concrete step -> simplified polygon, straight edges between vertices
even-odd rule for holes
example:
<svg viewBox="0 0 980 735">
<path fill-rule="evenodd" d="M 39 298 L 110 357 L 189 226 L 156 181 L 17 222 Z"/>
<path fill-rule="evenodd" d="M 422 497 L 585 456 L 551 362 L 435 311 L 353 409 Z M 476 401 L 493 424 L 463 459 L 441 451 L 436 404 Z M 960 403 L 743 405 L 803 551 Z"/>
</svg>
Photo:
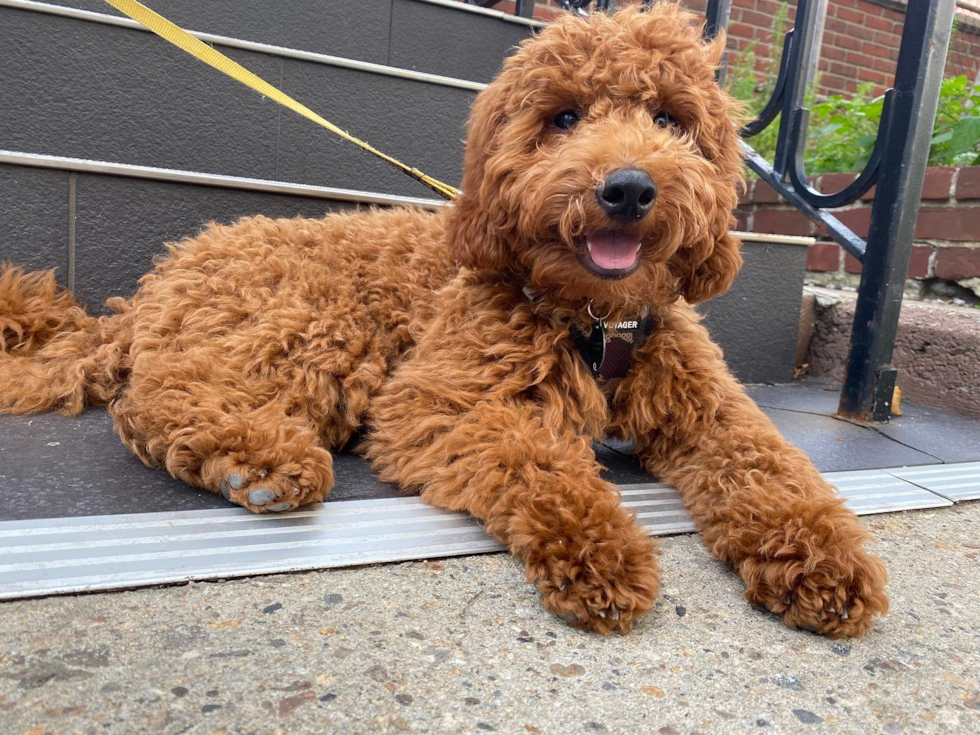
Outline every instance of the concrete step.
<svg viewBox="0 0 980 735">
<path fill-rule="evenodd" d="M 426 191 L 385 164 L 191 58 L 127 20 L 90 14 L 78 18 L 52 14 L 52 6 L 15 0 L 0 0 L 0 26 L 4 27 L 0 55 L 0 137 L 5 147 L 22 151 L 223 174 L 411 195 Z M 460 175 L 464 124 L 479 83 L 229 39 L 206 38 L 229 56 L 366 141 L 448 183 L 456 183 Z"/>
<path fill-rule="evenodd" d="M 450 0 L 353 0 L 346 2 L 323 0 L 279 0 L 272 4 L 264 0 L 148 0 L 148 6 L 184 28 L 297 49 L 483 82 L 490 81 L 504 57 L 542 23 Z M 101 0 L 59 0 L 58 5 L 123 17 L 119 12 Z"/>
<path fill-rule="evenodd" d="M 893 362 L 901 367 L 898 384 L 903 399 L 980 420 L 980 310 L 971 307 L 917 300 L 905 297 L 896 334 Z M 804 305 L 813 310 L 812 334 L 804 360 L 809 366 L 809 374 L 841 380 L 844 376 L 855 313 L 857 293 L 808 285 Z"/>
<path fill-rule="evenodd" d="M 284 182 L 216 176 L 211 174 L 0 152 L 0 261 L 8 260 L 32 269 L 58 268 L 62 279 L 94 313 L 109 296 L 133 294 L 140 276 L 150 269 L 153 256 L 163 252 L 163 243 L 195 234 L 206 221 L 230 222 L 247 215 L 264 214 L 272 217 L 321 216 L 325 213 L 363 204 L 441 206 L 440 201 L 321 187 L 306 187 Z M 746 382 L 783 382 L 792 379 L 807 239 L 747 234 L 744 248 L 745 266 L 729 293 L 705 306 L 706 322 L 736 374 Z"/>
</svg>

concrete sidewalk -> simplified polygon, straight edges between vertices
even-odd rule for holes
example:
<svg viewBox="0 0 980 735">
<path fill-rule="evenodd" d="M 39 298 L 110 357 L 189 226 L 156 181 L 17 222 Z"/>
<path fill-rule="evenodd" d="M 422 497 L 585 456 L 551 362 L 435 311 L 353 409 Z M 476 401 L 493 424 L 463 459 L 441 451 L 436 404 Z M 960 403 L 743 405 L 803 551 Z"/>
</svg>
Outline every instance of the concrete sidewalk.
<svg viewBox="0 0 980 735">
<path fill-rule="evenodd" d="M 628 637 L 604 638 L 570 629 L 544 611 L 516 562 L 504 555 L 462 558 L 433 563 L 412 563 L 10 603 L 0 605 L 0 733 L 124 733 L 421 732 L 595 733 L 780 732 L 978 732 L 980 723 L 980 502 L 946 509 L 865 518 L 890 569 L 892 612 L 862 641 L 834 642 L 788 628 L 744 603 L 739 580 L 707 554 L 693 535 L 663 541 L 664 589 L 658 606 Z"/>
</svg>

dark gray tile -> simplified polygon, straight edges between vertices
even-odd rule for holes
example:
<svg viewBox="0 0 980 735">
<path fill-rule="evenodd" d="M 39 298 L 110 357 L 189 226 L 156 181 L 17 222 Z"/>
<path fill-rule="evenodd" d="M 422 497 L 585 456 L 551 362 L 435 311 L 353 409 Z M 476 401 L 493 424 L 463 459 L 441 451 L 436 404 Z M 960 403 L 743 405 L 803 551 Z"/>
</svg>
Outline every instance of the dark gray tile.
<svg viewBox="0 0 980 735">
<path fill-rule="evenodd" d="M 649 482 L 654 481 L 643 469 L 632 455 L 629 446 L 614 441 L 601 443 L 593 446 L 598 461 L 603 467 L 602 477 L 608 481 L 617 484 L 623 484 Z"/>
<path fill-rule="evenodd" d="M 931 457 L 936 461 L 947 463 L 980 460 L 980 421 L 948 412 L 902 401 L 903 417 L 894 417 L 886 424 L 877 424 L 860 430 L 876 433 Z M 809 379 L 784 385 L 748 385 L 748 393 L 761 405 L 781 409 L 812 412 L 829 417 L 837 412 L 841 384 L 827 379 Z M 894 465 L 876 464 L 875 467 L 898 466 Z"/>
<path fill-rule="evenodd" d="M 769 417 L 787 440 L 804 451 L 822 472 L 930 464 L 939 461 L 954 462 L 980 458 L 980 422 L 912 405 L 907 406 L 906 416 L 887 426 L 864 427 L 832 418 L 836 409 L 839 386 L 826 380 L 807 380 L 775 385 L 746 385 L 747 393 Z M 608 439 L 605 444 L 621 454 L 630 454 L 630 444 Z M 916 436 L 906 432 L 911 423 L 915 428 Z M 938 447 L 944 441 L 948 448 Z"/>
<path fill-rule="evenodd" d="M 9 261 L 30 271 L 56 268 L 59 281 L 67 284 L 69 207 L 69 174 L 65 172 L 16 166 L 0 165 L 0 263 Z"/>
<path fill-rule="evenodd" d="M 821 378 L 808 378 L 787 383 L 775 384 L 746 384 L 746 391 L 760 406 L 812 412 L 830 416 L 836 412 L 840 388 L 840 384 L 832 380 Z"/>
<path fill-rule="evenodd" d="M 209 221 L 230 223 L 244 216 L 263 214 L 274 218 L 295 216 L 320 217 L 328 211 L 350 208 L 346 204 L 318 199 L 106 176 L 80 174 L 77 179 L 76 252 L 76 296 L 93 311 L 98 312 L 105 299 L 113 295 L 130 296 L 135 292 L 139 278 L 151 269 L 153 256 L 163 253 L 165 243 L 196 234 Z"/>
<path fill-rule="evenodd" d="M 965 462 L 980 459 L 980 421 L 903 401 L 902 406 L 903 416 L 895 416 L 886 424 L 863 426 L 831 418 L 836 413 L 841 385 L 828 379 L 808 379 L 782 385 L 751 385 L 746 388 L 753 400 L 775 419 L 791 412 L 804 417 L 797 420 L 782 419 L 788 429 L 797 433 L 786 437 L 796 443 L 815 442 L 823 452 L 835 455 L 833 445 L 825 446 L 828 431 L 815 432 L 819 437 L 810 437 L 805 425 L 810 422 L 817 428 L 816 420 L 833 422 L 837 434 L 847 436 L 849 446 L 838 449 L 845 463 L 854 465 L 839 469 L 863 469 L 867 467 L 898 467 L 904 464 L 927 464 L 935 462 Z M 862 447 L 870 453 L 864 464 L 855 464 L 858 457 L 851 457 L 852 451 L 862 451 Z M 879 440 L 894 445 L 886 454 Z"/>
<path fill-rule="evenodd" d="M 172 478 L 163 470 L 146 467 L 122 443 L 112 429 L 111 419 L 104 410 L 93 408 L 76 417 L 48 414 L 26 417 L 0 415 L 0 520 L 193 510 L 230 507 L 222 497 L 187 485 Z M 348 500 L 399 496 L 397 487 L 377 481 L 366 461 L 349 453 L 335 456 L 335 489 L 328 500 Z"/>
<path fill-rule="evenodd" d="M 532 34 L 533 29 L 529 26 L 460 10 L 455 10 L 412 0 L 394 0 L 392 11 L 390 65 L 486 83 L 495 75 L 505 57 L 510 55 L 516 45 Z"/>
<path fill-rule="evenodd" d="M 934 409 L 903 403 L 903 417 L 893 417 L 889 423 L 878 427 L 881 432 L 896 441 L 912 446 L 937 458 L 946 463 L 966 462 L 980 459 L 980 421 Z"/>
<path fill-rule="evenodd" d="M 183 52 L 148 33 L 0 7 L 3 41 L 0 46 L 0 140 L 6 148 L 23 151 L 263 178 L 274 177 L 279 106 L 196 61 Z M 279 58 L 231 50 L 227 55 L 274 83 L 279 81 Z"/>
<path fill-rule="evenodd" d="M 0 514 L 2 520 L 227 507 L 222 498 L 187 486 L 170 478 L 164 471 L 146 468 L 124 447 L 112 431 L 108 415 L 100 409 L 92 409 L 75 418 L 51 414 L 28 417 L 0 416 L 0 494 L 4 499 Z M 935 463 L 935 458 L 889 439 L 876 429 L 863 428 L 808 411 L 818 407 L 814 397 L 827 404 L 822 384 L 796 386 L 749 386 L 749 393 L 782 407 L 764 409 L 788 439 L 808 453 L 821 472 Z M 348 452 L 335 456 L 335 487 L 330 497 L 332 501 L 398 496 L 396 487 L 377 481 L 367 462 Z M 630 455 L 629 445 L 611 440 L 595 447 L 598 460 L 605 466 L 603 476 L 614 483 L 638 483 L 650 479 Z M 951 429 L 978 431 L 979 424 L 947 423 L 948 415 L 929 412 L 934 432 L 947 432 Z M 909 407 L 917 415 L 919 407 Z"/>
<path fill-rule="evenodd" d="M 936 462 L 932 456 L 897 443 L 875 431 L 832 419 L 828 416 L 800 413 L 792 410 L 764 407 L 764 411 L 787 440 L 805 452 L 817 468 L 822 472 L 888 467 L 893 466 L 927 464 Z M 628 455 L 631 450 L 630 445 L 620 442 L 606 442 L 616 451 Z M 614 466 L 617 471 L 628 466 L 622 462 L 635 464 L 634 472 L 643 472 L 633 459 L 626 459 Z M 640 479 L 616 480 L 616 482 L 640 482 Z"/>
<path fill-rule="evenodd" d="M 766 412 L 786 439 L 805 452 L 817 468 L 824 472 L 831 471 L 854 470 L 935 463 L 935 457 L 894 441 L 871 428 L 861 427 L 826 416 L 781 409 L 767 409 Z"/>
<path fill-rule="evenodd" d="M 376 63 L 386 63 L 391 9 L 391 0 L 355 0 L 351 2 L 326 2 L 322 0 L 278 0 L 274 3 L 262 0 L 158 0 L 151 4 L 154 10 L 185 29 Z M 59 0 L 56 4 L 112 15 L 123 15 L 101 0 Z"/>
<path fill-rule="evenodd" d="M 475 93 L 467 90 L 440 86 L 287 59 L 284 63 L 283 90 L 306 104 L 334 123 L 390 155 L 452 185 L 459 181 L 462 165 L 464 126 Z M 434 198 L 434 194 L 386 164 L 295 114 L 285 112 L 282 117 L 278 162 L 278 178 L 287 181 Z"/>
<path fill-rule="evenodd" d="M 743 248 L 744 266 L 728 293 L 699 307 L 705 318 L 705 323 L 714 340 L 723 348 L 726 360 L 738 378 L 745 382 L 786 382 L 792 379 L 795 357 L 806 250 L 804 246 L 745 242 Z"/>
<path fill-rule="evenodd" d="M 91 409 L 76 418 L 47 413 L 30 417 L 0 416 L 0 494 L 4 498 L 0 510 L 0 520 L 205 509 L 229 507 L 221 497 L 186 485 L 172 478 L 163 471 L 146 468 L 122 443 L 112 430 L 110 417 L 102 409 Z"/>
<path fill-rule="evenodd" d="M 334 486 L 328 498 L 329 502 L 378 498 L 391 498 L 403 496 L 395 484 L 381 482 L 374 473 L 369 462 L 350 451 L 344 451 L 334 455 Z"/>
</svg>

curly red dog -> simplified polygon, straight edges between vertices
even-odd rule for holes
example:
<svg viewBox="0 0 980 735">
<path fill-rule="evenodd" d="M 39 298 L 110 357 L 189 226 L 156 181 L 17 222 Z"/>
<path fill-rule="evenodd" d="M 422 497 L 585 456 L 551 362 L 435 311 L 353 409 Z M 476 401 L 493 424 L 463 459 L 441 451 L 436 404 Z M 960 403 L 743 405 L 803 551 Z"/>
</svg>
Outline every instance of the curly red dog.
<svg viewBox="0 0 980 735">
<path fill-rule="evenodd" d="M 742 176 L 733 102 L 713 81 L 724 41 L 703 42 L 697 17 L 668 2 L 648 10 L 561 18 L 523 45 L 475 102 L 469 124 L 461 197 L 437 213 L 407 209 L 329 215 L 320 220 L 249 218 L 171 246 L 131 299 L 110 299 L 113 316 L 93 319 L 47 273 L 27 274 L 8 266 L 0 278 L 0 410 L 25 413 L 56 408 L 75 414 L 88 402 L 107 406 L 126 445 L 145 462 L 256 512 L 280 512 L 325 499 L 332 485 L 331 454 L 366 426 L 363 450 L 381 477 L 432 504 L 473 514 L 524 563 L 547 608 L 572 622 L 602 632 L 625 631 L 653 604 L 660 584 L 656 544 L 621 505 L 615 488 L 601 478 L 591 440 L 609 434 L 632 442 L 645 469 L 679 488 L 712 553 L 734 567 L 745 582 L 748 601 L 780 615 L 787 625 L 834 636 L 862 635 L 887 608 L 885 567 L 861 549 L 867 535 L 802 452 L 787 443 L 733 379 L 691 306 L 726 291 L 740 266 L 739 243 L 729 232 Z M 653 320 L 648 337 L 637 336 L 632 365 L 621 380 L 594 374 L 575 341 L 596 327 L 596 316 L 619 321 Z"/>
</svg>

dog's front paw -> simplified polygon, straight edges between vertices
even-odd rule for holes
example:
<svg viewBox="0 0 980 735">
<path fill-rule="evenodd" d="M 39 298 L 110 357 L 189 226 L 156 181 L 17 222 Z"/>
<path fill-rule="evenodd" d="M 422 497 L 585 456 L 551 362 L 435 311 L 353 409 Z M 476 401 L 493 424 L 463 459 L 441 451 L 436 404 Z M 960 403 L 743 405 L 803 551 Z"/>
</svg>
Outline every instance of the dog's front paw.
<svg viewBox="0 0 980 735">
<path fill-rule="evenodd" d="M 884 565 L 879 559 L 862 551 L 857 544 L 837 538 L 826 544 L 796 543 L 777 549 L 775 544 L 744 560 L 739 569 L 747 587 L 745 596 L 753 606 L 767 609 L 781 616 L 786 625 L 834 638 L 863 636 L 872 626 L 876 617 L 888 612 L 888 598 L 884 591 L 887 575 Z"/>
<path fill-rule="evenodd" d="M 659 590 L 660 569 L 656 559 L 656 543 L 618 508 L 624 522 L 611 522 L 593 534 L 584 529 L 582 535 L 554 538 L 544 543 L 527 560 L 528 577 L 540 590 L 545 607 L 573 626 L 588 628 L 603 634 L 630 632 L 636 618 L 651 608 Z"/>
</svg>

